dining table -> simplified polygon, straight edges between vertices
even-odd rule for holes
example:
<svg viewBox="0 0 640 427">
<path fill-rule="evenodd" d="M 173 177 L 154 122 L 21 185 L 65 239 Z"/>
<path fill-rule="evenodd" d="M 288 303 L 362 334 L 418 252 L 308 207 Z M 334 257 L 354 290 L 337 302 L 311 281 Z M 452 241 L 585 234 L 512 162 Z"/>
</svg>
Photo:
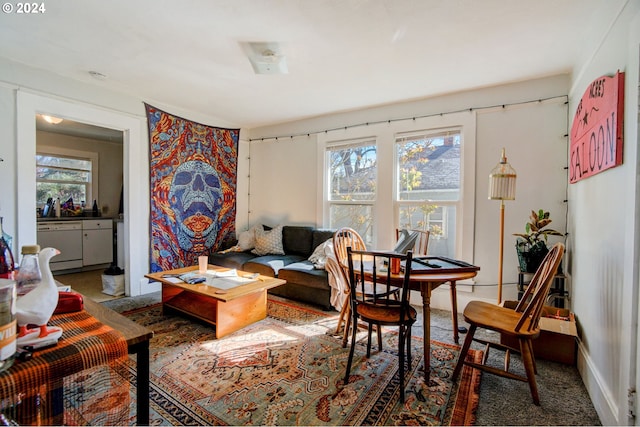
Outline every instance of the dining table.
<svg viewBox="0 0 640 427">
<path fill-rule="evenodd" d="M 430 347 L 430 327 L 431 317 L 430 313 L 431 295 L 433 290 L 446 283 L 450 283 L 452 321 L 453 325 L 454 343 L 459 344 L 457 309 L 456 283 L 463 280 L 473 279 L 481 268 L 463 261 L 440 256 L 420 256 L 413 259 L 409 281 L 410 290 L 420 291 L 422 297 L 423 317 L 424 363 L 425 380 L 429 383 L 431 354 Z M 400 273 L 390 273 L 391 285 L 402 286 L 405 265 Z M 376 270 L 378 280 L 388 278 L 386 270 Z M 371 270 L 365 268 L 365 277 L 369 274 L 373 274 Z M 359 267 L 353 272 L 360 274 Z"/>
</svg>

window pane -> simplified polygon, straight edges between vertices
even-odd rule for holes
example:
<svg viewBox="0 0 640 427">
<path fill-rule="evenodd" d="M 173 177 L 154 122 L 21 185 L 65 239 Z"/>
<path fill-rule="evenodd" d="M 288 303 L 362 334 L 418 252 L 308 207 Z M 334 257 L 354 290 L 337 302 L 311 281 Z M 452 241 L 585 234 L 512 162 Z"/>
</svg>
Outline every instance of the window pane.
<svg viewBox="0 0 640 427">
<path fill-rule="evenodd" d="M 397 138 L 398 178 L 397 176 L 398 200 L 426 200 L 457 201 L 460 197 L 460 131 L 450 132 Z"/>
<path fill-rule="evenodd" d="M 38 154 L 36 157 L 36 165 L 41 166 L 50 166 L 62 168 L 75 169 L 90 171 L 91 169 L 91 161 L 89 160 L 70 158 L 56 156 L 42 155 Z"/>
<path fill-rule="evenodd" d="M 367 247 L 371 247 L 373 240 L 373 236 L 372 205 L 338 205 L 334 204 L 330 206 L 330 229 L 337 229 L 343 227 L 350 227 L 357 231 L 365 241 Z"/>
<path fill-rule="evenodd" d="M 329 200 L 335 201 L 344 200 L 354 201 L 367 200 L 375 200 L 377 172 L 377 161 L 376 148 L 375 144 L 364 144 L 359 145 L 340 147 L 329 150 Z"/>
<path fill-rule="evenodd" d="M 53 168 L 51 167 L 44 167 L 38 166 L 36 169 L 36 176 L 38 180 L 70 181 L 83 182 L 90 182 L 90 172 L 86 171 Z"/>
<path fill-rule="evenodd" d="M 40 154 L 36 154 L 36 202 L 38 207 L 44 206 L 49 198 L 55 199 L 59 198 L 62 204 L 72 199 L 74 207 L 81 206 L 90 196 L 91 175 L 92 171 L 92 161 L 87 159 L 59 156 L 51 154 Z"/>
<path fill-rule="evenodd" d="M 86 186 L 82 184 L 75 184 L 36 182 L 36 190 L 37 206 L 41 207 L 46 203 L 48 198 L 50 197 L 55 200 L 55 199 L 60 198 L 61 202 L 63 203 L 72 198 L 75 206 L 80 206 L 82 202 L 85 202 L 87 198 L 86 190 Z"/>
<path fill-rule="evenodd" d="M 417 229 L 430 231 L 430 238 L 428 251 L 429 255 L 450 257 L 455 259 L 456 223 L 456 206 L 441 206 L 426 203 L 419 205 L 410 205 L 404 204 L 399 207 L 399 228 Z"/>
</svg>

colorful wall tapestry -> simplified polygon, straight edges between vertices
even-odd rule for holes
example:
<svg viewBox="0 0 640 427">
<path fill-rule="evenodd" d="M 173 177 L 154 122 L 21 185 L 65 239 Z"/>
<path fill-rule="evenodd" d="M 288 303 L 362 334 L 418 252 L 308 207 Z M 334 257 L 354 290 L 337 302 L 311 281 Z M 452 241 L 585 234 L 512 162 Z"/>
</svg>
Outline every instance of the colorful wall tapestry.
<svg viewBox="0 0 640 427">
<path fill-rule="evenodd" d="M 190 121 L 167 113 L 145 103 L 149 129 L 150 153 L 150 229 L 151 251 L 150 271 L 154 272 L 197 265 L 197 257 L 217 250 L 226 239 L 235 238 L 237 162 L 239 129 L 227 129 L 208 126 Z"/>
</svg>

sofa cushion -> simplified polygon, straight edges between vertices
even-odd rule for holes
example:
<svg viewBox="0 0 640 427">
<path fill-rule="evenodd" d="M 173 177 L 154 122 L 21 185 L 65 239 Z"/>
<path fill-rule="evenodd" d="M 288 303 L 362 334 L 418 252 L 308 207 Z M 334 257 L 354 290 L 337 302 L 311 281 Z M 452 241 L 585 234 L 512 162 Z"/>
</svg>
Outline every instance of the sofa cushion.
<svg viewBox="0 0 640 427">
<path fill-rule="evenodd" d="M 243 269 L 243 265 L 249 260 L 257 257 L 249 252 L 237 252 L 231 251 L 226 253 L 218 252 L 209 255 L 209 262 L 210 264 L 224 267 L 229 268 L 233 268 L 241 270 Z"/>
<path fill-rule="evenodd" d="M 309 287 L 321 289 L 330 289 L 328 282 L 328 275 L 325 270 L 315 269 L 312 263 L 306 260 L 287 265 L 287 266 L 279 270 L 278 278 L 285 280 L 289 283 L 293 283 L 302 284 Z"/>
<path fill-rule="evenodd" d="M 313 251 L 312 245 L 313 237 L 313 227 L 303 226 L 283 226 L 283 246 L 285 253 L 290 254 L 302 255 L 302 256 L 306 257 L 310 256 Z"/>
<path fill-rule="evenodd" d="M 255 272 L 267 276 L 274 277 L 278 277 L 279 270 L 288 265 L 305 259 L 303 256 L 297 255 L 265 255 L 263 256 L 255 257 L 249 260 L 242 266 L 242 270 L 249 272 Z"/>
<path fill-rule="evenodd" d="M 261 256 L 269 254 L 280 255 L 285 255 L 282 239 L 282 231 L 283 227 L 280 225 L 268 230 L 264 230 L 259 227 L 255 228 L 255 248 L 251 251 L 256 255 Z"/>
</svg>

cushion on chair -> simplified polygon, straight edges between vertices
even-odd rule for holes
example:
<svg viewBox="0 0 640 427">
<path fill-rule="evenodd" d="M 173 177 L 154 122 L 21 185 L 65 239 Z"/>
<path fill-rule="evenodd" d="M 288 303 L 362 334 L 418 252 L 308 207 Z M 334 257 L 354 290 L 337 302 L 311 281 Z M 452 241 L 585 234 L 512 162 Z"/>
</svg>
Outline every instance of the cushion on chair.
<svg viewBox="0 0 640 427">
<path fill-rule="evenodd" d="M 390 306 L 367 304 L 360 304 L 357 308 L 357 313 L 365 319 L 370 319 L 378 321 L 382 324 L 389 323 L 399 323 L 400 319 L 400 306 Z M 417 318 L 417 312 L 415 308 L 409 305 L 409 310 L 405 314 L 405 320 L 410 320 L 411 322 L 415 322 Z"/>
</svg>

